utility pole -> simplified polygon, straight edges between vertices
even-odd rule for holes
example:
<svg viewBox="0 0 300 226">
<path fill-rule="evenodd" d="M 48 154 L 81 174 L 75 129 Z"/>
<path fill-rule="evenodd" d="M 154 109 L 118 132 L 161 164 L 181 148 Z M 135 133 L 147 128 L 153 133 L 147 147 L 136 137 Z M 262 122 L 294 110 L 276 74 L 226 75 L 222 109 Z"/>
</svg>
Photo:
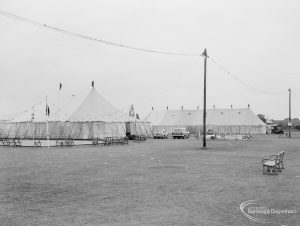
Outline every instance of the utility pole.
<svg viewBox="0 0 300 226">
<path fill-rule="evenodd" d="M 207 57 L 208 57 L 207 54 L 207 50 L 205 49 L 202 54 L 202 55 L 204 58 L 204 94 L 203 111 L 203 148 L 206 148 L 206 73 Z"/>
<path fill-rule="evenodd" d="M 290 88 L 288 89 L 289 93 L 289 118 L 288 122 L 289 134 L 289 138 L 291 138 L 291 128 L 292 124 L 291 119 L 291 89 Z"/>
</svg>

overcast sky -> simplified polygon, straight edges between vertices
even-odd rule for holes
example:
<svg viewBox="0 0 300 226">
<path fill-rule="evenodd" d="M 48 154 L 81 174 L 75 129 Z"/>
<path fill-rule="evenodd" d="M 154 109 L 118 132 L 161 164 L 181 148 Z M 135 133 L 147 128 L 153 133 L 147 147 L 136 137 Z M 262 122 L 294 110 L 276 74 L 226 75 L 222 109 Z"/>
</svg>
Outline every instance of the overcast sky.
<svg viewBox="0 0 300 226">
<path fill-rule="evenodd" d="M 73 32 L 117 43 L 154 50 L 201 54 L 205 47 L 210 56 L 243 82 L 243 84 L 227 74 L 209 59 L 207 77 L 208 82 L 207 95 L 207 107 L 229 108 L 232 103 L 234 108 L 244 108 L 249 104 L 255 113 L 261 113 L 275 119 L 288 118 L 288 88 L 292 88 L 292 117 L 300 117 L 300 0 L 283 1 L 275 0 L 264 1 L 260 0 L 193 1 L 157 0 L 88 0 L 48 0 L 0 0 L 1 10 Z M 63 92 L 76 93 L 89 88 L 92 79 L 101 94 L 117 107 L 126 112 L 133 103 L 137 111 L 143 116 L 150 111 L 152 106 L 156 109 L 178 109 L 183 105 L 185 109 L 195 109 L 203 106 L 203 58 L 155 54 L 124 49 L 82 39 L 16 21 L 0 15 L 0 115 L 11 113 L 30 107 L 46 96 L 57 92 L 59 83 L 63 83 Z"/>
</svg>

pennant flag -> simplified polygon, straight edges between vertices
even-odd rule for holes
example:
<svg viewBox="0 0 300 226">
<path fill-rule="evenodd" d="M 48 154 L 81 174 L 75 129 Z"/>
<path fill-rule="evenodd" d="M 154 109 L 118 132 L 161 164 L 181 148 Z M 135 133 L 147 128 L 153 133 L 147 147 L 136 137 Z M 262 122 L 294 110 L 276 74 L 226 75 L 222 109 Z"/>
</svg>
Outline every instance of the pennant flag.
<svg viewBox="0 0 300 226">
<path fill-rule="evenodd" d="M 207 50 L 205 49 L 202 54 L 203 57 L 207 58 L 208 57 L 207 52 Z"/>
<path fill-rule="evenodd" d="M 62 87 L 62 83 L 60 83 L 59 85 L 59 89 L 60 91 Z"/>
<path fill-rule="evenodd" d="M 50 114 L 50 109 L 48 105 L 46 105 L 46 116 L 49 116 Z"/>
</svg>

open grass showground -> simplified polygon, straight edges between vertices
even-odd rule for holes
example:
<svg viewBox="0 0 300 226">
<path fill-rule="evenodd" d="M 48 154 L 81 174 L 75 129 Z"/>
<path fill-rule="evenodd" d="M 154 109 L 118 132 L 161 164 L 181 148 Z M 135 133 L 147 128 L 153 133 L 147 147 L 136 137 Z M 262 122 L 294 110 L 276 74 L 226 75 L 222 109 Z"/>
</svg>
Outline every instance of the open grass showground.
<svg viewBox="0 0 300 226">
<path fill-rule="evenodd" d="M 292 138 L 264 135 L 255 137 L 250 141 L 208 141 L 208 150 L 201 150 L 202 141 L 192 138 L 185 140 L 148 140 L 143 143 L 132 143 L 122 146 L 80 146 L 68 148 L 8 148 L 0 147 L 0 225 L 170 225 L 262 225 L 264 221 L 266 225 L 300 225 L 300 137 Z M 278 175 L 263 175 L 261 162 L 264 157 L 278 153 L 285 150 L 284 165 L 285 169 Z M 255 203 L 246 203 L 250 200 L 255 200 Z"/>
</svg>

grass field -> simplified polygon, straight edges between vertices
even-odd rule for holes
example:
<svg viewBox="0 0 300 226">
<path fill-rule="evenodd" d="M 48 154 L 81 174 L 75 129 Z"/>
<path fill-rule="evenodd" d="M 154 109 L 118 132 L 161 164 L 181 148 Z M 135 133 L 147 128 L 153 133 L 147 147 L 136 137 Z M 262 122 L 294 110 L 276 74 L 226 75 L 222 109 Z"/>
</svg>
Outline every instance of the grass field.
<svg viewBox="0 0 300 226">
<path fill-rule="evenodd" d="M 86 146 L 67 148 L 8 148 L 0 147 L 0 225 L 162 225 L 261 225 L 245 217 L 240 210 L 240 204 L 245 201 L 254 199 L 274 209 L 289 209 L 296 210 L 297 214 L 270 214 L 262 216 L 278 225 L 300 225 L 299 213 L 300 209 L 300 137 L 288 139 L 275 136 L 268 135 L 264 136 L 255 136 L 252 141 L 208 141 L 208 150 L 201 150 L 201 141 L 196 139 L 182 140 L 148 140 L 144 143 L 131 143 L 127 146 Z M 261 159 L 272 154 L 278 153 L 282 150 L 286 151 L 286 155 L 284 160 L 285 168 L 279 176 L 262 175 Z"/>
</svg>

